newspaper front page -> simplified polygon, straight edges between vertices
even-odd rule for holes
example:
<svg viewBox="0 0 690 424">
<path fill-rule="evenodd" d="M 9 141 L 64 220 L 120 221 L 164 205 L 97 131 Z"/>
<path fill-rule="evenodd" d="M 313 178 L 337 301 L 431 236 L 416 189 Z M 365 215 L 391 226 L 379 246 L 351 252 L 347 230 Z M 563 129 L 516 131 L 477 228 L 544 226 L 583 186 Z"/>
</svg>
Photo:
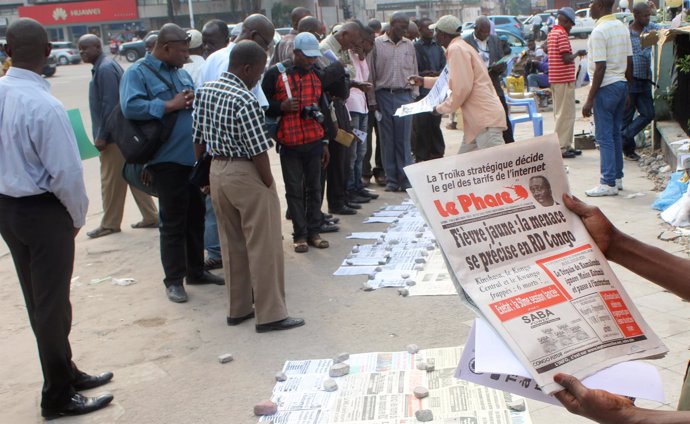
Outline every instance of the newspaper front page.
<svg viewBox="0 0 690 424">
<path fill-rule="evenodd" d="M 553 135 L 412 165 L 405 169 L 413 188 L 413 197 L 426 218 L 446 258 L 459 294 L 478 308 L 529 371 L 545 393 L 550 394 L 561 389 L 552 379 L 557 372 L 566 372 L 582 378 L 616 363 L 666 353 L 667 349 L 643 319 L 579 218 L 562 205 L 562 195 L 569 191 L 557 138 Z"/>
</svg>

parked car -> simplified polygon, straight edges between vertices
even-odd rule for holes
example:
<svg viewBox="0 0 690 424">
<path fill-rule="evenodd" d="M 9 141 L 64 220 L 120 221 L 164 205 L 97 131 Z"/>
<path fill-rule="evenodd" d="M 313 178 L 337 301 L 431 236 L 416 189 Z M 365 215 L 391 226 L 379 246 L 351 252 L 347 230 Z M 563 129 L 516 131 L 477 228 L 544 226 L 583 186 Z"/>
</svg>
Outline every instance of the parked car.
<svg viewBox="0 0 690 424">
<path fill-rule="evenodd" d="M 522 39 L 522 25 L 515 17 L 509 16 L 488 16 L 489 19 L 494 22 L 495 28 L 497 32 L 500 29 L 510 33 Z M 475 30 L 475 22 L 465 22 L 462 27 L 462 33 L 463 37 Z M 505 18 L 512 18 L 509 20 L 503 19 Z"/>
<path fill-rule="evenodd" d="M 496 30 L 500 29 L 505 30 L 509 32 L 514 34 L 519 37 L 522 37 L 523 33 L 523 24 L 515 16 L 501 15 L 492 15 L 487 17 L 494 23 Z"/>
<path fill-rule="evenodd" d="M 595 20 L 590 16 L 590 8 L 582 9 L 576 11 L 576 19 L 575 24 L 570 31 L 570 35 L 574 36 L 578 38 L 587 38 L 594 28 L 595 24 Z"/>
<path fill-rule="evenodd" d="M 43 68 L 42 73 L 45 77 L 50 77 L 54 75 L 56 71 L 57 67 L 58 60 L 54 53 L 50 52 L 52 53 L 49 55 Z"/>
<path fill-rule="evenodd" d="M 58 65 L 78 64 L 81 63 L 81 57 L 78 49 L 75 44 L 69 41 L 54 41 L 50 43 L 53 45 L 52 52 L 56 56 Z"/>
<path fill-rule="evenodd" d="M 119 50 L 119 55 L 125 57 L 128 62 L 132 63 L 136 61 L 140 58 L 144 56 L 146 52 L 144 40 L 151 35 L 158 34 L 159 31 L 151 31 L 141 40 L 133 41 L 121 44 Z"/>
<path fill-rule="evenodd" d="M 292 29 L 291 27 L 281 27 L 283 28 L 278 28 L 274 31 L 279 34 L 280 34 L 281 37 L 289 34 Z"/>
</svg>

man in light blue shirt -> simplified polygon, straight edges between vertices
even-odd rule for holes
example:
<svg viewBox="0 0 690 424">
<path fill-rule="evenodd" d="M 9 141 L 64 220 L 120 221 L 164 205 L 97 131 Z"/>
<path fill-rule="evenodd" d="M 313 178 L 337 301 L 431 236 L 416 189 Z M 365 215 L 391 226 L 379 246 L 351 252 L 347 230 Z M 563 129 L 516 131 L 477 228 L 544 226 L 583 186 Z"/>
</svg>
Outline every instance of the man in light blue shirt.
<svg viewBox="0 0 690 424">
<path fill-rule="evenodd" d="M 175 24 L 167 24 L 162 27 L 154 50 L 129 68 L 123 75 L 120 87 L 120 104 L 123 114 L 127 119 L 136 120 L 162 119 L 171 113 L 178 114 L 170 136 L 160 147 L 146 168 L 152 179 L 151 183 L 158 193 L 160 216 L 160 255 L 165 274 L 164 282 L 169 300 L 178 303 L 186 302 L 188 298 L 182 282 L 186 276 L 187 284 L 223 284 L 223 279 L 203 270 L 203 242 L 205 206 L 200 189 L 188 181 L 195 160 L 192 139 L 192 118 L 191 111 L 194 94 L 192 77 L 181 67 L 187 62 L 189 55 L 189 39 L 187 33 Z"/>
<path fill-rule="evenodd" d="M 50 86 L 40 74 L 51 49 L 45 29 L 33 19 L 22 18 L 13 22 L 7 30 L 7 51 L 14 65 L 0 81 L 0 199 L 0 233 L 10 250 L 23 292 L 31 326 L 35 334 L 44 380 L 41 403 L 42 416 L 47 419 L 84 414 L 103 408 L 113 400 L 110 394 L 87 398 L 77 392 L 105 384 L 113 377 L 111 372 L 92 377 L 78 370 L 73 362 L 69 338 L 72 320 L 70 289 L 75 249 L 74 238 L 85 223 L 88 202 L 83 179 L 83 170 L 74 134 L 63 106 L 49 91 Z"/>
</svg>

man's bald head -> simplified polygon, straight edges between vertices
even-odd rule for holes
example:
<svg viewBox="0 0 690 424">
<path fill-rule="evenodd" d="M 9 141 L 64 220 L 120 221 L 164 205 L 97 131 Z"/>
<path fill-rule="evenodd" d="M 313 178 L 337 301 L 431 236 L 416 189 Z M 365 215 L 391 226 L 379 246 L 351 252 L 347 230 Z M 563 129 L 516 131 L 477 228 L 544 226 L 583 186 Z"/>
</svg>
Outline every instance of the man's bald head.
<svg viewBox="0 0 690 424">
<path fill-rule="evenodd" d="M 485 16 L 481 16 L 476 19 L 475 24 L 474 34 L 476 38 L 482 41 L 486 40 L 489 36 L 491 32 L 491 23 L 489 19 Z"/>
<path fill-rule="evenodd" d="M 348 50 L 353 48 L 360 41 L 364 34 L 363 29 L 363 25 L 358 21 L 353 20 L 345 22 L 338 31 L 334 36 L 344 50 Z"/>
<path fill-rule="evenodd" d="M 409 39 L 410 40 L 414 40 L 418 38 L 419 36 L 419 30 L 418 26 L 414 21 L 410 21 L 408 27 L 405 37 Z"/>
<path fill-rule="evenodd" d="M 650 7 L 648 3 L 642 2 L 638 2 L 640 3 L 635 3 L 635 4 L 632 9 L 633 14 L 636 14 L 645 13 L 649 11 L 651 13 Z"/>
<path fill-rule="evenodd" d="M 40 73 L 47 57 L 50 53 L 52 47 L 48 40 L 48 36 L 46 30 L 41 24 L 34 20 L 29 18 L 20 18 L 9 25 L 6 35 L 7 43 L 5 49 L 7 53 L 12 59 L 12 64 L 16 67 L 33 71 Z"/>
<path fill-rule="evenodd" d="M 250 40 L 244 40 L 237 43 L 232 50 L 230 54 L 228 71 L 242 80 L 249 89 L 255 86 L 260 79 L 264 69 L 267 59 L 266 51 L 257 43 Z"/>
<path fill-rule="evenodd" d="M 304 17 L 311 16 L 311 12 L 309 9 L 302 7 L 297 7 L 292 10 L 291 15 L 291 21 L 293 29 L 298 30 L 298 24 Z"/>
<path fill-rule="evenodd" d="M 275 32 L 275 28 L 273 24 L 266 16 L 259 14 L 252 14 L 245 19 L 242 24 L 242 32 L 236 41 L 250 40 L 254 41 L 266 51 L 270 48 Z"/>
<path fill-rule="evenodd" d="M 203 55 L 206 57 L 214 52 L 227 46 L 230 36 L 228 27 L 226 23 L 217 19 L 213 19 L 205 24 L 202 31 Z"/>
<path fill-rule="evenodd" d="M 187 36 L 186 32 L 182 28 L 176 24 L 172 23 L 167 23 L 162 26 L 158 34 L 158 43 L 162 45 L 166 43 L 175 42 L 186 40 Z"/>
<path fill-rule="evenodd" d="M 373 18 L 368 21 L 368 27 L 372 29 L 377 35 L 381 33 L 382 27 L 381 23 L 378 19 Z"/>
<path fill-rule="evenodd" d="M 305 32 L 309 32 L 315 35 L 323 36 L 323 26 L 322 22 L 318 19 L 312 16 L 306 16 L 300 20 L 296 30 L 300 33 Z"/>
<path fill-rule="evenodd" d="M 409 24 L 409 18 L 407 14 L 403 12 L 395 12 L 391 16 L 387 33 L 390 39 L 395 43 L 399 42 L 406 34 Z"/>
<path fill-rule="evenodd" d="M 102 52 L 102 43 L 100 38 L 93 34 L 85 34 L 79 38 L 78 43 L 78 47 L 80 56 L 85 63 L 95 63 L 97 59 L 101 56 Z"/>
</svg>

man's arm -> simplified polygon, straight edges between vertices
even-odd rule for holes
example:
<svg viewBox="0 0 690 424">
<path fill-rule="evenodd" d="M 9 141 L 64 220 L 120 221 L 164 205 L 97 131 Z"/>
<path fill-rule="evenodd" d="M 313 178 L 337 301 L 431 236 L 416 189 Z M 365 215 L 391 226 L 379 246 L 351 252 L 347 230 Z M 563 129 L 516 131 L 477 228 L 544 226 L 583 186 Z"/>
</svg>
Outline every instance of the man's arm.
<svg viewBox="0 0 690 424">
<path fill-rule="evenodd" d="M 269 188 L 273 183 L 273 179 L 270 167 L 270 163 L 267 152 L 273 144 L 264 131 L 264 115 L 259 105 L 258 101 L 253 101 L 240 109 L 236 113 L 241 130 L 241 142 L 249 153 L 254 164 L 264 184 Z"/>
<path fill-rule="evenodd" d="M 633 60 L 632 56 L 628 56 L 627 59 L 627 65 L 625 75 L 626 79 L 628 82 L 632 82 L 633 78 Z"/>
<path fill-rule="evenodd" d="M 469 96 L 473 88 L 474 80 L 473 75 L 466 71 L 473 69 L 470 55 L 457 47 L 448 53 L 448 68 L 449 72 L 448 76 L 449 88 L 452 92 L 450 96 L 442 103 L 434 108 L 435 112 L 441 114 L 453 113 L 463 104 Z M 425 77 L 425 86 L 429 79 Z M 480 72 L 483 70 L 475 70 L 472 72 Z"/>
<path fill-rule="evenodd" d="M 377 105 L 375 96 L 376 84 L 376 50 L 377 52 L 376 41 L 374 47 L 366 59 L 369 66 L 369 81 L 372 85 L 367 94 L 367 98 L 369 105 L 370 109 L 375 110 L 377 109 Z"/>
<path fill-rule="evenodd" d="M 276 85 L 281 77 L 277 67 L 273 66 L 265 72 L 261 85 L 263 91 L 268 101 L 269 105 L 266 111 L 266 115 L 273 117 L 281 116 L 282 114 L 280 101 L 275 99 L 276 89 Z"/>
<path fill-rule="evenodd" d="M 687 424 L 690 420 L 690 411 L 665 411 L 645 409 L 634 406 L 633 402 L 626 398 L 612 394 L 606 391 L 589 389 L 574 377 L 566 374 L 557 374 L 554 378 L 555 382 L 563 386 L 565 390 L 559 392 L 554 395 L 570 412 L 587 418 L 602 424 Z"/>
<path fill-rule="evenodd" d="M 592 78 L 592 82 L 590 90 L 586 101 L 582 108 L 582 112 L 584 117 L 590 117 L 593 112 L 593 102 L 597 92 L 601 86 L 606 70 L 606 61 L 595 62 L 595 70 L 594 74 Z"/>
<path fill-rule="evenodd" d="M 142 72 L 137 69 L 130 69 L 124 73 L 120 86 L 120 106 L 125 118 L 135 120 L 143 120 L 160 119 L 166 114 L 187 107 L 187 96 L 192 96 L 194 93 L 178 92 L 172 100 L 165 101 L 157 98 L 149 99 L 149 95 Z"/>
</svg>

